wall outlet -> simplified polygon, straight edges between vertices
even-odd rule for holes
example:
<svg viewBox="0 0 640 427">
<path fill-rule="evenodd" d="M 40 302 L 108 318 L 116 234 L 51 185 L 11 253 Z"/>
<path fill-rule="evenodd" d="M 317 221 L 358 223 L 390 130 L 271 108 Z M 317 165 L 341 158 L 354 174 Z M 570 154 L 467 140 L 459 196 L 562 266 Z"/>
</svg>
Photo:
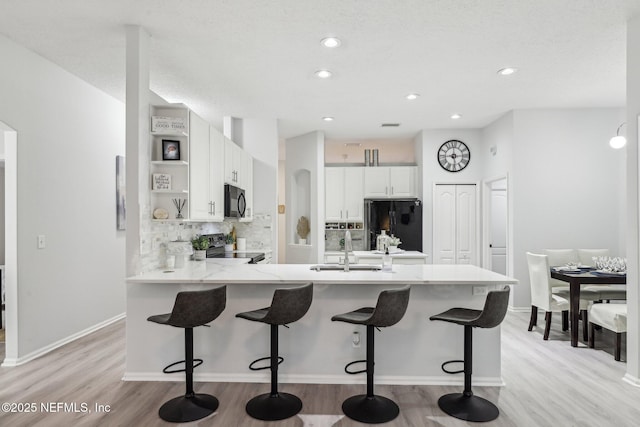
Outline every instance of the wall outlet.
<svg viewBox="0 0 640 427">
<path fill-rule="evenodd" d="M 46 242 L 45 235 L 38 235 L 37 238 L 37 248 L 40 249 L 44 249 L 46 246 Z"/>
<path fill-rule="evenodd" d="M 487 295 L 488 293 L 488 287 L 486 286 L 473 286 L 473 290 L 472 292 L 474 296 L 479 295 L 477 296 Z"/>
<path fill-rule="evenodd" d="M 360 338 L 360 334 L 358 331 L 354 331 L 352 337 L 352 342 L 353 348 L 359 348 L 360 346 L 361 341 Z"/>
</svg>

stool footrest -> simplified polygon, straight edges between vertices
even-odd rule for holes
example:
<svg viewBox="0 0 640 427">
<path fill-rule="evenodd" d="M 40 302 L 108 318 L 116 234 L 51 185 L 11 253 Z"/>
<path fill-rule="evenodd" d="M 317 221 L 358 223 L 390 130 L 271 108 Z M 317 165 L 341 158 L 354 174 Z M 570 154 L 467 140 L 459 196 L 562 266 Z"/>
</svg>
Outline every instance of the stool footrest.
<svg viewBox="0 0 640 427">
<path fill-rule="evenodd" d="M 254 367 L 253 365 L 260 362 L 267 360 L 269 360 L 272 358 L 269 356 L 257 359 L 250 363 L 249 368 L 251 370 L 256 371 L 260 370 L 271 369 L 271 365 L 269 365 L 261 367 Z M 280 356 L 278 356 L 278 365 L 279 365 L 284 362 L 284 358 Z"/>
<path fill-rule="evenodd" d="M 170 368 L 174 366 L 179 364 L 186 363 L 185 359 L 180 361 L 176 362 L 166 366 L 163 370 L 163 373 L 167 373 L 168 374 L 172 373 L 185 372 L 187 368 L 181 369 L 170 370 Z M 193 359 L 194 364 L 192 368 L 195 368 L 199 366 L 203 363 L 203 359 Z"/>
<path fill-rule="evenodd" d="M 445 368 L 448 364 L 457 363 L 464 363 L 464 360 L 451 360 L 443 363 L 441 366 L 442 371 L 443 371 L 448 374 L 454 374 L 463 373 L 464 371 L 464 369 L 456 371 L 450 371 Z"/>
<path fill-rule="evenodd" d="M 368 361 L 366 360 L 358 360 L 349 363 L 346 365 L 345 366 L 344 371 L 348 374 L 349 374 L 353 375 L 367 372 L 367 370 L 366 369 L 357 371 L 349 371 L 349 369 L 348 369 L 351 365 L 359 363 L 365 363 Z"/>
</svg>

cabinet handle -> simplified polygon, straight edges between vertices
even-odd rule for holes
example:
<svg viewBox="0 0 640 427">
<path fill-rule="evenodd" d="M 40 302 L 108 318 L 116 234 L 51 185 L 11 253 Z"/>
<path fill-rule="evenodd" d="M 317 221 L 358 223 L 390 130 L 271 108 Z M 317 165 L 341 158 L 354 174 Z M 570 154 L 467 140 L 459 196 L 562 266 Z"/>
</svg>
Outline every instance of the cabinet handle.
<svg viewBox="0 0 640 427">
<path fill-rule="evenodd" d="M 348 210 L 346 210 L 346 217 L 344 218 L 348 219 L 349 217 Z"/>
<path fill-rule="evenodd" d="M 215 202 L 212 202 L 212 215 L 215 215 Z"/>
<path fill-rule="evenodd" d="M 248 216 L 251 217 L 251 208 L 247 208 L 248 212 Z"/>
<path fill-rule="evenodd" d="M 388 187 L 385 187 L 385 195 L 389 194 L 388 193 Z"/>
<path fill-rule="evenodd" d="M 343 217 L 343 212 L 344 211 L 340 210 L 340 219 L 344 218 Z"/>
<path fill-rule="evenodd" d="M 391 193 L 393 196 L 394 192 L 394 188 L 395 187 L 391 186 Z"/>
</svg>

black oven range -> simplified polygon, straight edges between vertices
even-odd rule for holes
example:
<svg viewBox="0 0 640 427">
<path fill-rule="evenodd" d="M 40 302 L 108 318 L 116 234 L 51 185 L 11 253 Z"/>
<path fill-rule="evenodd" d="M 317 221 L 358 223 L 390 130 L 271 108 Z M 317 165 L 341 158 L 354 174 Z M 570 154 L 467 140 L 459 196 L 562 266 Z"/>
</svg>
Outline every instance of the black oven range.
<svg viewBox="0 0 640 427">
<path fill-rule="evenodd" d="M 214 234 L 208 234 L 204 235 L 209 239 L 209 247 L 206 256 L 208 258 L 249 258 L 249 264 L 257 264 L 265 259 L 265 254 L 261 252 L 240 252 L 236 251 L 230 252 L 226 252 L 224 247 L 225 245 L 225 235 L 222 233 L 216 233 Z"/>
</svg>

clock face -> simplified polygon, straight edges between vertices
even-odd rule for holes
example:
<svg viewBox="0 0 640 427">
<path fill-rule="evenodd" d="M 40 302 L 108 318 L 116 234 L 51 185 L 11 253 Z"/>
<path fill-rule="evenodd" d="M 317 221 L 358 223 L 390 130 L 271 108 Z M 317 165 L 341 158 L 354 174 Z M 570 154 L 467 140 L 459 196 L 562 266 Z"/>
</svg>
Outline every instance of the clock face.
<svg viewBox="0 0 640 427">
<path fill-rule="evenodd" d="M 466 144 L 458 140 L 450 140 L 441 145 L 438 151 L 438 161 L 442 168 L 450 172 L 458 172 L 464 169 L 468 165 L 470 158 L 470 151 L 466 145 Z"/>
</svg>

